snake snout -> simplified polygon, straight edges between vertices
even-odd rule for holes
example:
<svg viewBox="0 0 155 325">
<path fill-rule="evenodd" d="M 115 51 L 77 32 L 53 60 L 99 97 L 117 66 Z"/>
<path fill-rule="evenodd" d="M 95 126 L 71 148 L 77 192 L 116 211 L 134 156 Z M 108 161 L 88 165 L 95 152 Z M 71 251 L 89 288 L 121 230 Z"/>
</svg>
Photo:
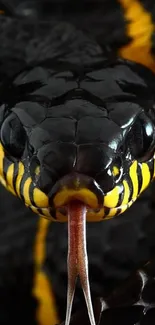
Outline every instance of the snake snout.
<svg viewBox="0 0 155 325">
<path fill-rule="evenodd" d="M 114 187 L 115 183 L 121 174 L 122 164 L 121 157 L 116 157 L 116 153 L 108 146 L 104 144 L 97 145 L 96 143 L 78 145 L 75 143 L 62 142 L 58 143 L 50 142 L 41 147 L 36 154 L 31 158 L 30 165 L 30 173 L 33 181 L 39 189 L 48 195 L 53 187 L 56 188 L 58 184 L 63 184 L 63 187 L 69 184 L 69 188 L 75 189 L 83 186 L 84 187 L 89 188 L 96 182 L 95 188 L 100 187 L 102 188 L 102 192 L 106 193 Z M 72 175 L 69 177 L 65 175 Z"/>
<path fill-rule="evenodd" d="M 29 169 L 35 190 L 32 199 L 32 204 L 34 207 L 42 209 L 41 214 L 54 218 L 54 220 L 67 221 L 66 206 L 72 201 L 77 200 L 83 203 L 87 208 L 87 221 L 99 221 L 106 217 L 110 217 L 116 214 L 120 205 L 123 195 L 124 188 L 119 186 L 119 183 L 123 174 L 123 168 L 121 156 L 120 154 L 105 144 L 96 145 L 96 143 L 76 145 L 76 143 L 62 142 L 58 143 L 52 142 L 48 142 L 37 151 L 35 155 L 32 157 L 29 165 Z"/>
<path fill-rule="evenodd" d="M 70 201 L 74 200 L 78 200 L 84 203 L 88 208 L 93 209 L 98 209 L 102 207 L 103 205 L 103 198 L 104 194 L 103 192 L 96 181 L 92 178 L 88 176 L 81 174 L 76 173 L 72 173 L 65 176 L 56 182 L 51 191 L 51 193 L 49 193 L 49 201 L 51 206 L 53 206 L 54 204 L 55 209 L 58 209 L 66 206 Z"/>
</svg>

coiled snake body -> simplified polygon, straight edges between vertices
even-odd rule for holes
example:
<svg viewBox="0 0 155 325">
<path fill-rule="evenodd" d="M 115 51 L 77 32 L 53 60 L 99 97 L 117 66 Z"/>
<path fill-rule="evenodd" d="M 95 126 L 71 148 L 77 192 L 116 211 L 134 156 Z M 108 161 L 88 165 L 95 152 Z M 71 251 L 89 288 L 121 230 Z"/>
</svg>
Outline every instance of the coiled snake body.
<svg viewBox="0 0 155 325">
<path fill-rule="evenodd" d="M 105 50 L 94 55 L 89 53 L 86 61 L 83 57 L 83 48 L 78 50 L 78 57 L 75 53 L 68 58 L 64 55 L 38 60 L 37 64 L 31 63 L 3 82 L 1 86 L 0 95 L 1 108 L 0 113 L 0 180 L 7 189 L 24 201 L 25 205 L 40 216 L 55 221 L 66 222 L 69 214 L 69 239 L 68 268 L 69 279 L 68 290 L 68 303 L 66 321 L 66 325 L 69 325 L 72 301 L 76 277 L 79 273 L 86 299 L 91 325 L 95 324 L 91 302 L 89 287 L 85 240 L 85 229 L 84 220 L 95 222 L 112 218 L 122 213 L 132 205 L 153 179 L 155 175 L 155 97 L 154 93 L 155 85 L 154 69 L 149 69 L 143 65 L 115 56 L 113 52 Z"/>
</svg>

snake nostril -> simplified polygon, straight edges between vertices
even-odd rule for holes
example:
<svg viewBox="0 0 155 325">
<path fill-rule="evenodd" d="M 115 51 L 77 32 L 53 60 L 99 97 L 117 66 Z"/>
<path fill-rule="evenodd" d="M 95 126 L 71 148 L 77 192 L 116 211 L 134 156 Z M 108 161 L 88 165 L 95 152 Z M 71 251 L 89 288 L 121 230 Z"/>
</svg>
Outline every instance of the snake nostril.
<svg viewBox="0 0 155 325">
<path fill-rule="evenodd" d="M 40 177 L 40 163 L 37 157 L 35 156 L 34 155 L 31 159 L 30 164 L 30 169 L 29 167 L 31 177 L 33 181 L 34 184 L 37 185 Z"/>
</svg>

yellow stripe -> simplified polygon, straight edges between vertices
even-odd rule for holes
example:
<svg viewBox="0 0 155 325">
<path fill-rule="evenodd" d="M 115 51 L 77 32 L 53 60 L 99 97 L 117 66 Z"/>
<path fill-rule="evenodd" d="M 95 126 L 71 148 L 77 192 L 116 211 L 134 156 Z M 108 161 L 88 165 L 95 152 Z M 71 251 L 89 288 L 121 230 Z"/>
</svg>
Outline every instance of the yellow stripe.
<svg viewBox="0 0 155 325">
<path fill-rule="evenodd" d="M 132 181 L 133 187 L 133 193 L 132 198 L 134 198 L 132 199 L 137 198 L 138 194 L 139 185 L 137 173 L 137 166 L 138 164 L 136 160 L 131 166 L 130 169 L 129 174 Z"/>
<path fill-rule="evenodd" d="M 155 177 L 155 153 L 153 157 L 154 165 L 154 169 L 153 180 Z"/>
<path fill-rule="evenodd" d="M 47 275 L 43 272 L 42 267 L 44 263 L 45 259 L 46 251 L 46 246 L 45 242 L 50 221 L 47 220 L 43 218 L 39 219 L 38 231 L 36 236 L 34 252 L 35 270 L 35 275 L 33 293 L 34 295 L 37 299 L 39 303 L 36 314 L 36 318 L 39 324 L 40 325 L 54 325 L 59 323 L 59 320 L 57 314 L 55 301 L 54 296 L 52 290 L 51 284 L 48 279 Z"/>
<path fill-rule="evenodd" d="M 127 22 L 127 36 L 131 37 L 132 41 L 126 46 L 122 47 L 119 51 L 119 55 L 125 58 L 142 64 L 148 67 L 155 72 L 155 63 L 154 58 L 151 54 L 152 45 L 151 38 L 154 32 L 154 25 L 152 19 L 151 14 L 145 10 L 138 0 L 118 0 L 122 6 L 124 10 L 124 15 Z"/>
<path fill-rule="evenodd" d="M 123 180 L 124 190 L 124 196 L 121 206 L 122 204 L 122 206 L 127 204 L 129 200 L 130 192 L 129 186 L 126 180 Z"/>
<path fill-rule="evenodd" d="M 2 144 L 0 142 L 0 180 L 1 184 L 5 187 L 7 186 L 6 183 L 5 179 L 4 178 L 3 168 L 4 158 L 5 156 Z"/>
<path fill-rule="evenodd" d="M 30 208 L 31 208 L 32 211 L 37 214 L 41 217 L 49 220 L 55 222 L 60 220 L 55 220 L 50 213 L 48 209 L 49 208 L 43 209 L 41 209 L 41 213 L 38 212 L 38 208 L 35 207 L 31 205 L 32 206 L 25 205 Z M 62 216 L 61 214 L 61 218 L 60 222 L 64 222 L 62 220 Z M 65 221 L 66 223 L 68 219 L 66 217 Z"/>
<path fill-rule="evenodd" d="M 31 206 L 26 205 L 26 206 L 31 208 L 31 209 L 34 213 L 38 214 L 38 208 L 35 207 L 31 205 Z"/>
<path fill-rule="evenodd" d="M 34 188 L 33 195 L 33 199 L 35 204 L 38 208 L 41 207 L 39 208 L 44 208 L 49 207 L 49 200 L 47 195 L 37 188 Z"/>
<path fill-rule="evenodd" d="M 121 214 L 125 212 L 129 206 L 127 205 L 125 205 L 121 207 Z M 132 203 L 131 202 L 131 204 L 132 204 Z"/>
<path fill-rule="evenodd" d="M 146 163 L 142 163 L 141 165 L 142 175 L 143 180 L 141 189 L 140 193 L 142 193 L 145 188 L 149 185 L 151 178 L 151 177 L 148 165 Z"/>
<path fill-rule="evenodd" d="M 12 192 L 12 194 L 16 195 L 16 193 L 14 189 L 13 183 L 14 169 L 14 164 L 11 164 L 8 168 L 6 175 L 7 188 Z"/>
<path fill-rule="evenodd" d="M 4 177 L 3 172 L 3 161 L 4 157 L 5 157 L 3 148 L 1 142 L 0 144 L 0 174 L 2 178 Z"/>
<path fill-rule="evenodd" d="M 2 176 L 0 174 L 0 181 L 3 186 L 6 187 L 6 182 Z"/>
<path fill-rule="evenodd" d="M 49 211 L 49 209 L 42 209 L 43 215 L 48 218 L 51 219 L 52 216 L 51 215 Z"/>
<path fill-rule="evenodd" d="M 25 182 L 23 188 L 23 193 L 24 199 L 26 204 L 30 206 L 31 205 L 31 201 L 29 193 L 30 186 L 32 182 L 31 178 L 29 177 Z"/>
<path fill-rule="evenodd" d="M 20 162 L 19 161 L 18 168 L 18 174 L 16 180 L 16 190 L 19 197 L 21 198 L 20 187 L 21 182 L 24 172 L 24 165 Z"/>
<path fill-rule="evenodd" d="M 109 213 L 108 214 L 105 218 L 105 220 L 111 219 L 111 218 L 115 217 L 118 212 L 118 210 L 120 207 L 121 210 L 119 213 L 119 215 L 126 211 L 129 207 L 133 204 L 134 200 L 132 201 L 130 201 L 130 203 L 123 206 L 122 204 L 121 206 L 117 208 L 114 208 L 110 209 Z"/>
<path fill-rule="evenodd" d="M 108 214 L 107 216 L 106 214 L 105 220 L 111 219 L 111 218 L 115 217 L 115 216 L 117 212 L 117 208 L 111 208 Z"/>
<path fill-rule="evenodd" d="M 119 188 L 117 185 L 113 190 L 106 194 L 105 198 L 104 199 L 104 206 L 108 207 L 109 208 L 113 208 L 117 206 L 119 198 Z"/>
</svg>

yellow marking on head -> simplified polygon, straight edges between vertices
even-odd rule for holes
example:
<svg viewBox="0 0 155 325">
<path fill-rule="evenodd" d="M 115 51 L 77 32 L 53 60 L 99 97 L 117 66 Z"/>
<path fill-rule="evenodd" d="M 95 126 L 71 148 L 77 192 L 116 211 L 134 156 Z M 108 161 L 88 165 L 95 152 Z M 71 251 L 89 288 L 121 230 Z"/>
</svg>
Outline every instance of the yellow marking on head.
<svg viewBox="0 0 155 325">
<path fill-rule="evenodd" d="M 138 0 L 119 0 L 121 5 L 124 10 L 124 15 L 127 22 L 127 37 L 131 37 L 132 41 L 127 45 L 123 47 L 119 50 L 119 55 L 124 58 L 140 63 L 151 69 L 153 71 L 155 71 L 155 63 L 154 58 L 151 54 L 152 46 L 151 38 L 154 33 L 154 26 L 151 15 L 142 5 Z"/>
<path fill-rule="evenodd" d="M 142 186 L 140 192 L 141 194 L 149 184 L 151 180 L 151 177 L 149 168 L 147 164 L 146 163 L 142 163 L 141 165 L 142 177 L 143 181 L 142 182 Z"/>
<path fill-rule="evenodd" d="M 122 206 L 128 204 L 129 201 L 130 191 L 128 183 L 126 180 L 123 180 L 124 190 L 124 197 L 122 202 Z"/>
<path fill-rule="evenodd" d="M 38 226 L 38 230 L 36 236 L 34 251 L 35 273 L 34 281 L 33 294 L 36 298 L 38 301 L 38 305 L 36 313 L 36 318 L 39 325 L 54 325 L 59 323 L 54 296 L 51 283 L 45 271 L 43 271 L 43 267 L 45 262 L 46 254 L 46 239 L 50 221 L 47 220 L 41 217 L 39 220 Z"/>
<path fill-rule="evenodd" d="M 4 15 L 5 13 L 5 11 L 4 10 L 0 10 L 0 15 Z"/>
<path fill-rule="evenodd" d="M 34 201 L 36 206 L 38 207 L 45 208 L 49 206 L 49 200 L 47 195 L 42 192 L 42 191 L 37 188 L 34 188 L 33 195 L 33 199 Z"/>
<path fill-rule="evenodd" d="M 19 161 L 18 168 L 18 174 L 16 180 L 16 190 L 19 197 L 21 198 L 20 187 L 21 181 L 24 174 L 24 165 L 20 162 Z"/>
<path fill-rule="evenodd" d="M 105 195 L 104 202 L 104 206 L 105 206 L 109 208 L 113 208 L 117 206 L 119 198 L 119 187 L 117 186 L 115 186 L 112 190 Z"/>
<path fill-rule="evenodd" d="M 114 166 L 112 170 L 113 177 L 114 176 L 118 176 L 120 173 L 120 169 L 116 166 Z"/>
<path fill-rule="evenodd" d="M 40 166 L 37 166 L 35 170 L 35 175 L 39 175 L 40 173 Z"/>
<path fill-rule="evenodd" d="M 137 198 L 138 194 L 139 185 L 137 173 L 137 168 L 138 164 L 137 161 L 134 161 L 132 165 L 130 166 L 129 173 L 130 177 L 132 181 L 133 187 L 133 191 L 132 198 Z"/>
<path fill-rule="evenodd" d="M 90 206 L 95 209 L 96 208 L 98 207 L 98 201 L 96 195 L 92 192 L 89 189 L 85 188 L 79 190 L 65 189 L 67 188 L 63 189 L 55 195 L 53 202 L 54 202 L 55 207 L 59 207 L 64 205 L 69 201 L 72 199 L 82 200 L 85 204 Z"/>
<path fill-rule="evenodd" d="M 79 177 L 76 177 L 74 182 L 74 186 L 76 190 L 79 190 L 81 186 L 81 183 Z"/>
<path fill-rule="evenodd" d="M 29 207 L 31 204 L 30 194 L 29 189 L 30 191 L 30 186 L 32 182 L 31 178 L 30 177 L 28 178 L 27 179 L 24 184 L 23 189 L 23 194 L 25 202 Z"/>
</svg>

